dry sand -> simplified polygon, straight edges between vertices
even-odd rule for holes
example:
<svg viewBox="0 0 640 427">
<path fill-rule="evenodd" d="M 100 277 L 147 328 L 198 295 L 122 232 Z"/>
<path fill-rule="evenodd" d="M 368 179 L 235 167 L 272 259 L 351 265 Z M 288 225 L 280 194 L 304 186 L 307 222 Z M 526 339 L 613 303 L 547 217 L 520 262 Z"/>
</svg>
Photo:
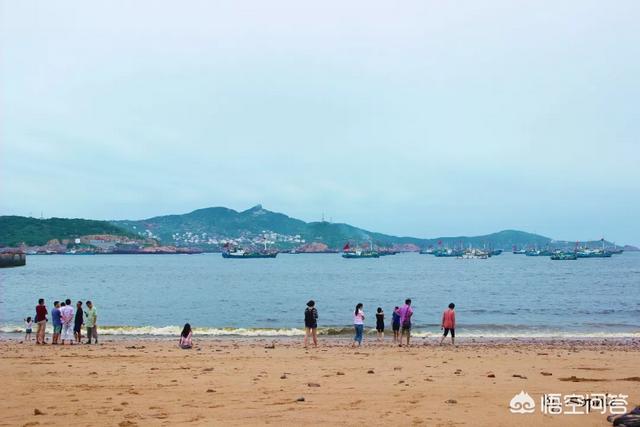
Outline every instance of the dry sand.
<svg viewBox="0 0 640 427">
<path fill-rule="evenodd" d="M 270 349 L 271 340 L 200 340 L 196 339 L 197 348 L 187 351 L 176 348 L 174 341 L 150 340 L 115 340 L 95 346 L 84 345 L 68 347 L 21 344 L 15 339 L 0 341 L 0 374 L 3 384 L 0 405 L 0 426 L 45 425 L 262 425 L 398 425 L 446 426 L 455 425 L 478 426 L 526 425 L 599 426 L 609 425 L 602 414 L 545 416 L 538 412 L 528 415 L 512 415 L 508 408 L 511 398 L 522 390 L 532 395 L 538 404 L 543 393 L 623 393 L 629 395 L 629 409 L 640 402 L 640 345 L 637 341 L 622 344 L 582 343 L 548 343 L 465 344 L 456 348 L 419 344 L 409 349 L 369 344 L 359 349 L 352 349 L 339 340 L 324 340 L 320 348 L 304 350 L 297 341 L 280 340 Z M 561 381 L 572 376 L 584 381 Z"/>
</svg>

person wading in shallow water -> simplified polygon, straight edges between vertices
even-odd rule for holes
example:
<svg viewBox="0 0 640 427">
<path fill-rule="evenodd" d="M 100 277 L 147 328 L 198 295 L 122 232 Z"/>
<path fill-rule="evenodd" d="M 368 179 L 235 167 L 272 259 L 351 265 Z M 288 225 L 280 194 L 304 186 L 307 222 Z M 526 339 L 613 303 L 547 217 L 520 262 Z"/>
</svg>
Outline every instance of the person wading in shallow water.
<svg viewBox="0 0 640 427">
<path fill-rule="evenodd" d="M 313 300 L 311 300 L 307 303 L 307 307 L 305 310 L 305 330 L 304 347 L 307 348 L 308 344 L 309 336 L 313 337 L 312 338 L 314 347 L 317 347 L 317 325 L 318 313 Z"/>
<path fill-rule="evenodd" d="M 439 345 L 442 345 L 444 340 L 447 336 L 450 331 L 451 334 L 451 341 L 452 345 L 455 345 L 455 322 L 456 324 L 455 315 L 455 310 L 454 312 L 455 305 L 454 303 L 450 303 L 447 310 L 444 311 L 442 317 L 441 328 L 444 332 Z"/>
</svg>

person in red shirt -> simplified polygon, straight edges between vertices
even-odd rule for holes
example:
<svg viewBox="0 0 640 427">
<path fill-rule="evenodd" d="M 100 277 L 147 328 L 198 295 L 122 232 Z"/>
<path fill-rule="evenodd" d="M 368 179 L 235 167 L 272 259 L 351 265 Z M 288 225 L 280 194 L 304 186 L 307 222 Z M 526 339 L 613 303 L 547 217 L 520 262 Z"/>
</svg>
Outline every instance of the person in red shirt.
<svg viewBox="0 0 640 427">
<path fill-rule="evenodd" d="M 443 312 L 441 327 L 444 331 L 443 335 L 439 344 L 442 345 L 444 340 L 447 336 L 450 330 L 451 334 L 451 339 L 452 345 L 455 345 L 455 310 L 454 312 L 455 305 L 454 303 L 450 303 L 447 310 Z"/>
<path fill-rule="evenodd" d="M 38 327 L 36 337 L 36 344 L 45 344 L 45 332 L 46 324 L 48 320 L 47 318 L 48 312 L 44 302 L 44 299 L 40 298 L 36 307 L 36 312 L 35 321 Z"/>
</svg>

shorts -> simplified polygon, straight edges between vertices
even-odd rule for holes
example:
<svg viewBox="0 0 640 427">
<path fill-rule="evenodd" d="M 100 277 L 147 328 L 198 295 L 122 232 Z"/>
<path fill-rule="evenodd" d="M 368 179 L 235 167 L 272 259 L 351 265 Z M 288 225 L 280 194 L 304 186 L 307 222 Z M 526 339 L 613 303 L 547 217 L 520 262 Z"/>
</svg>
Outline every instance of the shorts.
<svg viewBox="0 0 640 427">
<path fill-rule="evenodd" d="M 450 330 L 451 333 L 451 337 L 454 338 L 455 336 L 455 329 L 453 328 L 445 328 L 444 331 L 443 335 L 445 338 L 448 334 Z"/>
<path fill-rule="evenodd" d="M 409 323 L 405 323 L 403 324 L 402 325 L 402 332 L 404 333 L 405 331 L 409 332 L 411 329 L 411 324 Z"/>
<path fill-rule="evenodd" d="M 32 333 L 32 329 L 29 328 L 25 330 L 25 333 L 29 334 Z"/>
<path fill-rule="evenodd" d="M 400 324 L 398 323 L 393 323 L 392 326 L 392 330 L 395 331 L 399 331 L 400 329 Z"/>
<path fill-rule="evenodd" d="M 62 325 L 54 325 L 53 329 L 53 333 L 58 334 L 60 334 L 62 331 Z"/>
<path fill-rule="evenodd" d="M 314 324 L 305 324 L 305 328 L 312 329 L 317 329 L 317 323 L 312 323 Z"/>
<path fill-rule="evenodd" d="M 82 325 L 80 324 L 75 324 L 73 330 L 76 333 L 80 333 L 82 329 Z"/>
</svg>

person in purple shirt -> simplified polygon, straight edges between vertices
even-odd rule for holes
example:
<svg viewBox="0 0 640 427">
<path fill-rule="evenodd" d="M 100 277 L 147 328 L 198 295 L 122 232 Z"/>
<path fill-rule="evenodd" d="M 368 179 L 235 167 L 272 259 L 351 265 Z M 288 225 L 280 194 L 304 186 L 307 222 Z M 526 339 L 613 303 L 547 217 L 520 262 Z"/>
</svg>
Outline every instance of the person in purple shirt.
<svg viewBox="0 0 640 427">
<path fill-rule="evenodd" d="M 400 346 L 402 346 L 402 339 L 406 332 L 406 345 L 409 346 L 410 338 L 411 322 L 411 318 L 413 314 L 413 310 L 411 307 L 411 299 L 406 299 L 405 304 L 398 310 L 400 317 L 401 330 L 400 341 Z"/>
</svg>

